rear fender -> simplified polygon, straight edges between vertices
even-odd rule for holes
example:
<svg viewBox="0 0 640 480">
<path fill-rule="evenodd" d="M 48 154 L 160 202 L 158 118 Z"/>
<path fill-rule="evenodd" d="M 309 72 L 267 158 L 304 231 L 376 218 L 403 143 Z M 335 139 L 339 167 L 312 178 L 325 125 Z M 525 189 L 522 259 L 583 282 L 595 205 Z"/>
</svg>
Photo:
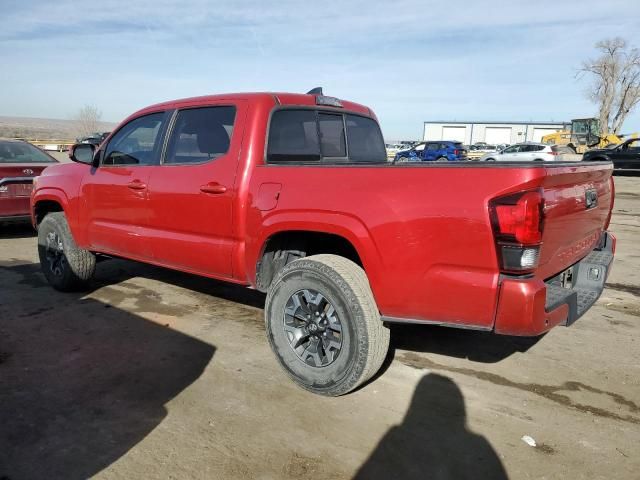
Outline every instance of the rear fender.
<svg viewBox="0 0 640 480">
<path fill-rule="evenodd" d="M 261 231 L 255 240 L 247 244 L 246 267 L 247 277 L 251 284 L 255 285 L 256 277 L 256 264 L 261 257 L 267 242 L 274 235 L 288 231 L 321 233 L 332 234 L 344 238 L 353 246 L 362 262 L 375 296 L 377 283 L 381 269 L 381 256 L 369 232 L 363 223 L 355 217 L 335 212 L 315 211 L 313 212 L 305 212 L 303 220 L 298 212 L 277 212 L 264 219 Z M 314 218 L 310 222 L 309 218 Z"/>
</svg>

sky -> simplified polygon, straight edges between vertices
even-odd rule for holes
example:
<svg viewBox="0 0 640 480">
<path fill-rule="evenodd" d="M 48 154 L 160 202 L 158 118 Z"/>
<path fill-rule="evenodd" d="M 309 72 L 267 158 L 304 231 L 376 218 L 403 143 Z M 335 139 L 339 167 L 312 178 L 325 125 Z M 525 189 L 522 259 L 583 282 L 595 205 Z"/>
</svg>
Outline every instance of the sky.
<svg viewBox="0 0 640 480">
<path fill-rule="evenodd" d="M 252 91 L 303 92 L 322 85 L 325 94 L 366 104 L 377 113 L 386 139 L 420 139 L 424 121 L 527 120 L 562 121 L 595 115 L 596 108 L 585 95 L 589 80 L 577 76 L 581 62 L 595 55 L 594 42 L 618 35 L 640 48 L 640 8 L 631 8 L 637 0 L 421 1 L 334 1 L 184 0 L 175 2 L 126 0 L 76 1 L 0 0 L 2 27 L 0 31 L 0 115 L 71 119 L 83 105 L 96 105 L 102 112 L 102 120 L 117 122 L 144 106 L 163 101 L 206 94 Z M 640 131 L 640 111 L 630 115 L 622 131 Z"/>
</svg>

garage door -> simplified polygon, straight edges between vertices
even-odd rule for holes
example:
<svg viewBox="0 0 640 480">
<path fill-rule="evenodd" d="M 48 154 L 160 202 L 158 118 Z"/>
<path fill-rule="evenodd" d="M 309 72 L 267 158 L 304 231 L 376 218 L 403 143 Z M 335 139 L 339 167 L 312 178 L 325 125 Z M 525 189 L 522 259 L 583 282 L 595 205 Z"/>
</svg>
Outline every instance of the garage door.
<svg viewBox="0 0 640 480">
<path fill-rule="evenodd" d="M 512 127 L 485 127 L 485 139 L 484 141 L 488 144 L 496 145 L 501 144 L 511 144 L 511 139 Z"/>
<path fill-rule="evenodd" d="M 442 136 L 441 140 L 447 140 L 458 141 L 464 143 L 466 135 L 466 126 L 442 126 Z"/>
<path fill-rule="evenodd" d="M 534 126 L 531 140 L 534 142 L 540 142 L 543 136 L 559 131 L 559 129 L 555 128 L 535 128 Z"/>
</svg>

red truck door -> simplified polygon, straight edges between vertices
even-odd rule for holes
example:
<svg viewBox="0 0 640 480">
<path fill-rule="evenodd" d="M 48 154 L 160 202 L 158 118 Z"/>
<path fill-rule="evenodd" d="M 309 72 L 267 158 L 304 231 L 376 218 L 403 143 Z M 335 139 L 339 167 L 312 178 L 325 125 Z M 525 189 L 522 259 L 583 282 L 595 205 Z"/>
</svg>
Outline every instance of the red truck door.
<svg viewBox="0 0 640 480">
<path fill-rule="evenodd" d="M 235 179 L 241 143 L 245 105 L 240 102 L 221 102 L 205 106 L 179 109 L 175 114 L 169 131 L 166 149 L 160 165 L 153 168 L 149 182 L 150 228 L 149 235 L 150 245 L 155 257 L 167 266 L 197 273 L 219 277 L 232 277 L 232 254 L 234 246 L 232 212 Z"/>
<path fill-rule="evenodd" d="M 85 175 L 82 186 L 82 196 L 86 202 L 83 209 L 87 227 L 87 236 L 90 248 L 96 250 L 144 260 L 151 257 L 151 251 L 143 238 L 149 215 L 148 194 L 148 181 L 152 166 L 158 163 L 162 144 L 163 132 L 166 116 L 164 111 L 135 118 L 126 124 L 110 139 L 103 152 L 100 166 Z"/>
</svg>

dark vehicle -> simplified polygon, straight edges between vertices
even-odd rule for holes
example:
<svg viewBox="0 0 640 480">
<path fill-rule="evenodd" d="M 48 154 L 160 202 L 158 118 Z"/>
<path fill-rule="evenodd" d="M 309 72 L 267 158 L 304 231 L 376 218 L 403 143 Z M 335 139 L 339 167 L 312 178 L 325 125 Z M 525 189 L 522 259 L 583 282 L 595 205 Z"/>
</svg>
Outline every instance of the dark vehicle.
<svg viewBox="0 0 640 480">
<path fill-rule="evenodd" d="M 33 145 L 21 140 L 0 139 L 0 221 L 30 220 L 30 196 L 33 184 L 33 178 L 38 175 L 48 166 L 58 163 L 54 158 Z"/>
<path fill-rule="evenodd" d="M 407 150 L 397 152 L 394 159 L 396 163 L 420 161 L 435 161 L 440 162 L 467 160 L 467 151 L 461 142 L 444 141 L 436 141 L 422 142 Z"/>
<path fill-rule="evenodd" d="M 90 144 L 98 146 L 109 136 L 111 132 L 104 132 L 102 133 L 95 133 L 91 135 L 78 139 L 78 143 Z"/>
<path fill-rule="evenodd" d="M 640 138 L 632 138 L 621 144 L 602 149 L 596 149 L 585 152 L 583 158 L 584 161 L 611 161 L 614 166 L 614 171 L 627 171 L 640 172 Z"/>
</svg>

